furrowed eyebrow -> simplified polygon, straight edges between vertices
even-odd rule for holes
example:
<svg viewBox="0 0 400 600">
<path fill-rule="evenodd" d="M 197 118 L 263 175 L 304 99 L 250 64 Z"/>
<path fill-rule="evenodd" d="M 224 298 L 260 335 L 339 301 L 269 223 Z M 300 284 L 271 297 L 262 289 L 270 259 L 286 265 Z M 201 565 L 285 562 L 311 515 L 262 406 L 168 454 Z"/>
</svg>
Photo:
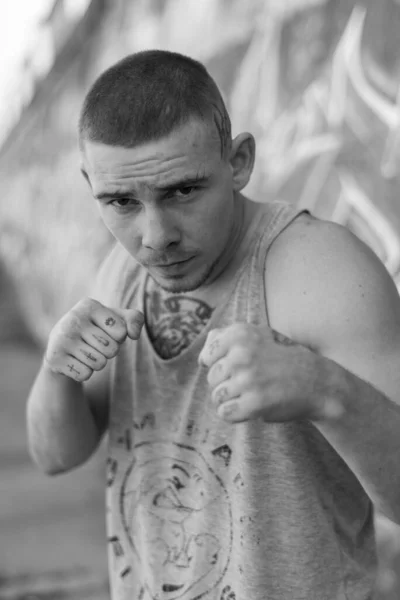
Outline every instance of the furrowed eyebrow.
<svg viewBox="0 0 400 600">
<path fill-rule="evenodd" d="M 124 199 L 132 195 L 128 192 L 119 192 L 115 191 L 117 192 L 106 192 L 97 194 L 94 196 L 97 200 L 110 199 L 115 199 L 122 198 Z"/>
<path fill-rule="evenodd" d="M 210 179 L 210 176 L 203 176 L 199 177 L 189 177 L 180 179 L 175 182 L 171 182 L 170 184 L 163 186 L 156 187 L 156 190 L 162 192 L 166 192 L 177 189 L 181 187 L 196 185 L 200 184 L 205 183 Z"/>
<path fill-rule="evenodd" d="M 164 193 L 178 189 L 178 188 L 187 186 L 188 187 L 205 183 L 210 179 L 210 175 L 197 177 L 198 176 L 183 178 L 164 186 L 156 186 L 155 189 L 158 192 Z M 124 192 L 116 191 L 114 192 L 104 192 L 94 195 L 97 200 L 124 198 L 123 199 L 131 197 L 132 193 L 128 191 Z"/>
</svg>

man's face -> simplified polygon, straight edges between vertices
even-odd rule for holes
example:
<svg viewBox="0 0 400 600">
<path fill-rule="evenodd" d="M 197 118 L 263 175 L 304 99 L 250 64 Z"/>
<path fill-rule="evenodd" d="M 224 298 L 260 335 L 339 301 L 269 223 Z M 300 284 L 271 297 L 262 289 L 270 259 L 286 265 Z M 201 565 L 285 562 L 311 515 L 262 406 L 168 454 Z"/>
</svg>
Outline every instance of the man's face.
<svg viewBox="0 0 400 600">
<path fill-rule="evenodd" d="M 156 282 L 166 290 L 173 292 L 194 290 L 203 283 L 226 246 L 232 230 L 234 201 L 232 182 L 232 172 L 229 162 L 221 156 L 220 141 L 210 128 L 196 120 L 192 120 L 163 139 L 149 142 L 133 148 L 116 147 L 85 141 L 83 167 L 87 174 L 94 196 L 98 201 L 102 217 L 107 227 L 132 256 L 147 269 Z"/>
</svg>

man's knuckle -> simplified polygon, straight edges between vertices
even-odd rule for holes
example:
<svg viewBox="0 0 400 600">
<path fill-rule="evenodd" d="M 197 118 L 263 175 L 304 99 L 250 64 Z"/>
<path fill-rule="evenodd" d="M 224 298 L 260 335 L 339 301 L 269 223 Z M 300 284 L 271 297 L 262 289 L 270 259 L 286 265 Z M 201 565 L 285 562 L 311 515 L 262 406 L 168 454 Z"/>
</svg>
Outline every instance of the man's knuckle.
<svg viewBox="0 0 400 600">
<path fill-rule="evenodd" d="M 104 355 L 99 353 L 98 358 L 98 362 L 101 366 L 101 368 L 104 368 L 106 365 L 108 361 L 107 357 Z"/>
<path fill-rule="evenodd" d="M 116 343 L 114 342 L 110 342 L 110 344 L 104 352 L 106 358 L 112 358 L 116 356 L 118 354 L 120 346 Z"/>
<path fill-rule="evenodd" d="M 108 361 L 108 360 L 104 355 L 100 354 L 98 355 L 100 356 L 96 357 L 96 362 L 93 366 L 94 369 L 98 371 L 102 370 L 106 365 Z"/>
<path fill-rule="evenodd" d="M 117 329 L 112 334 L 115 341 L 119 343 L 125 340 L 127 333 L 127 329 L 125 324 L 123 324 Z"/>
<path fill-rule="evenodd" d="M 92 313 L 96 308 L 100 305 L 99 302 L 90 297 L 84 297 L 76 306 L 80 313 L 81 312 L 88 314 Z"/>
<path fill-rule="evenodd" d="M 82 364 L 80 364 L 76 369 L 72 371 L 73 375 L 73 376 L 77 381 L 81 382 L 85 381 L 89 379 L 93 373 L 93 369 L 89 367 Z"/>
<path fill-rule="evenodd" d="M 47 351 L 44 356 L 44 362 L 47 366 L 49 368 L 53 371 L 60 371 L 61 368 L 62 370 L 63 365 L 63 361 L 62 361 L 60 356 L 57 352 L 51 351 L 52 352 Z"/>
<path fill-rule="evenodd" d="M 62 349 L 56 341 L 52 342 L 49 342 L 45 355 L 46 360 L 49 362 L 58 362 L 61 357 L 63 354 Z"/>
<path fill-rule="evenodd" d="M 252 388 L 253 386 L 253 379 L 249 370 L 245 369 L 240 369 L 235 377 L 235 383 L 239 390 L 247 390 Z"/>
<path fill-rule="evenodd" d="M 71 310 L 66 319 L 61 321 L 60 326 L 60 330 L 65 336 L 70 338 L 75 337 L 80 334 L 83 328 L 84 324 L 84 319 L 82 314 L 77 311 L 73 309 Z"/>
<path fill-rule="evenodd" d="M 59 367 L 67 363 L 69 355 L 72 355 L 76 340 L 72 340 L 65 336 L 60 334 L 59 334 L 49 341 L 46 352 L 46 357 L 48 362 Z"/>
<path fill-rule="evenodd" d="M 248 366 L 251 362 L 251 354 L 249 350 L 245 344 L 238 342 L 233 345 L 230 352 L 229 358 L 233 365 L 239 365 Z"/>
<path fill-rule="evenodd" d="M 124 340 L 127 334 L 127 326 L 124 320 L 119 316 L 111 312 L 104 314 L 102 320 L 104 325 L 109 335 L 117 342 Z"/>
<path fill-rule="evenodd" d="M 91 377 L 93 373 L 93 369 L 88 369 L 81 372 L 77 377 L 77 381 L 82 382 L 86 381 Z"/>
<path fill-rule="evenodd" d="M 79 356 L 80 352 L 80 344 L 81 340 L 75 339 L 73 340 L 67 340 L 63 348 L 62 357 L 64 361 L 67 361 L 70 356 L 74 357 L 76 360 L 80 360 Z"/>
<path fill-rule="evenodd" d="M 84 328 L 90 326 L 93 316 L 98 309 L 99 303 L 95 300 L 91 298 L 84 298 L 74 306 L 68 314 L 69 319 L 70 323 L 74 326 L 76 330 L 80 331 Z"/>
</svg>

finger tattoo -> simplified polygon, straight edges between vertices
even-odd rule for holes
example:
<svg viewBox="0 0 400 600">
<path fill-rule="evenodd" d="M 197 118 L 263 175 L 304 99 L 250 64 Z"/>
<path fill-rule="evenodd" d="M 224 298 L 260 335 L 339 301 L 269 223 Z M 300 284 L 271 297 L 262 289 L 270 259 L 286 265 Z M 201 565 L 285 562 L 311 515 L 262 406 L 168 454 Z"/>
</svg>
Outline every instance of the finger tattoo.
<svg viewBox="0 0 400 600">
<path fill-rule="evenodd" d="M 217 339 L 211 343 L 209 347 L 209 351 L 210 355 L 214 354 L 214 352 L 218 349 L 220 345 L 220 341 Z"/>
<path fill-rule="evenodd" d="M 115 325 L 116 321 L 114 318 L 110 317 L 106 319 L 105 324 L 106 326 L 113 327 Z"/>
<path fill-rule="evenodd" d="M 226 401 L 229 396 L 228 391 L 226 387 L 221 387 L 217 392 L 215 396 L 215 400 L 218 406 L 225 401 Z"/>
<path fill-rule="evenodd" d="M 221 411 L 223 416 L 226 417 L 232 416 L 236 411 L 237 413 L 238 405 L 237 401 L 232 401 L 227 403 L 226 403 L 221 407 Z"/>
<path fill-rule="evenodd" d="M 97 362 L 97 361 L 96 357 L 91 354 L 91 353 L 84 350 L 81 350 L 81 352 L 84 356 L 90 360 L 94 361 L 92 362 Z"/>
<path fill-rule="evenodd" d="M 214 373 L 219 376 L 222 377 L 222 373 L 224 372 L 224 368 L 221 362 L 222 361 L 218 361 L 214 366 Z"/>
<path fill-rule="evenodd" d="M 80 373 L 74 366 L 74 365 L 69 364 L 67 365 L 68 367 L 70 372 L 72 373 L 72 372 L 78 375 L 80 375 Z"/>
<path fill-rule="evenodd" d="M 93 336 L 98 342 L 107 347 L 108 345 L 109 347 L 109 341 L 103 337 L 102 336 L 98 336 L 94 334 L 93 335 Z"/>
</svg>

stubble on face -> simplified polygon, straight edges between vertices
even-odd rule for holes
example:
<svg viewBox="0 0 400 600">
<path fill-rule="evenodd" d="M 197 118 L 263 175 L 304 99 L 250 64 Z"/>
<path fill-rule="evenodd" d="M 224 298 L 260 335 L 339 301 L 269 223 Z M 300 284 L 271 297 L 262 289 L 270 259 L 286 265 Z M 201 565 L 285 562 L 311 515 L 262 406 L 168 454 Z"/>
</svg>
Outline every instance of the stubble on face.
<svg viewBox="0 0 400 600">
<path fill-rule="evenodd" d="M 200 200 L 198 204 L 193 203 L 182 218 L 176 218 L 172 208 L 170 234 L 175 224 L 181 235 L 166 239 L 165 247 L 148 245 L 143 245 L 143 231 L 136 226 L 138 213 L 128 213 L 120 217 L 112 212 L 111 204 L 100 204 L 104 222 L 114 236 L 138 262 L 142 264 L 159 287 L 170 293 L 191 292 L 206 284 L 213 275 L 232 233 L 232 223 L 234 219 L 230 197 L 232 192 L 226 173 L 219 173 L 216 169 L 225 169 L 226 163 L 219 165 L 221 158 L 221 142 L 214 129 L 210 130 L 201 123 L 196 122 L 187 124 L 166 138 L 149 143 L 137 148 L 116 148 L 96 143 L 88 144 L 85 161 L 88 165 L 93 192 L 96 197 L 117 193 L 128 194 L 132 188 L 132 195 L 141 199 L 141 208 L 157 206 L 159 200 L 153 191 L 158 186 L 190 176 L 196 172 L 212 181 L 200 187 Z M 193 252 L 193 264 L 177 273 L 165 272 L 151 265 L 184 259 Z"/>
<path fill-rule="evenodd" d="M 244 234 L 246 230 L 246 209 L 242 198 L 238 203 L 234 203 L 233 212 L 231 216 L 231 221 L 225 245 L 221 251 L 211 263 L 204 266 L 204 268 L 194 279 L 190 280 L 190 276 L 186 275 L 180 279 L 178 277 L 169 281 L 158 277 L 148 269 L 149 274 L 153 281 L 163 290 L 169 293 L 188 293 L 193 292 L 204 286 L 210 284 L 217 279 L 224 271 L 235 254 Z"/>
<path fill-rule="evenodd" d="M 174 294 L 187 293 L 193 292 L 204 286 L 209 281 L 214 270 L 219 261 L 219 256 L 217 259 L 193 280 L 188 280 L 187 276 L 182 278 L 182 283 L 179 278 L 171 279 L 168 283 L 165 279 L 159 278 L 152 274 L 150 269 L 148 269 L 149 274 L 152 279 L 160 288 L 166 292 Z"/>
</svg>

